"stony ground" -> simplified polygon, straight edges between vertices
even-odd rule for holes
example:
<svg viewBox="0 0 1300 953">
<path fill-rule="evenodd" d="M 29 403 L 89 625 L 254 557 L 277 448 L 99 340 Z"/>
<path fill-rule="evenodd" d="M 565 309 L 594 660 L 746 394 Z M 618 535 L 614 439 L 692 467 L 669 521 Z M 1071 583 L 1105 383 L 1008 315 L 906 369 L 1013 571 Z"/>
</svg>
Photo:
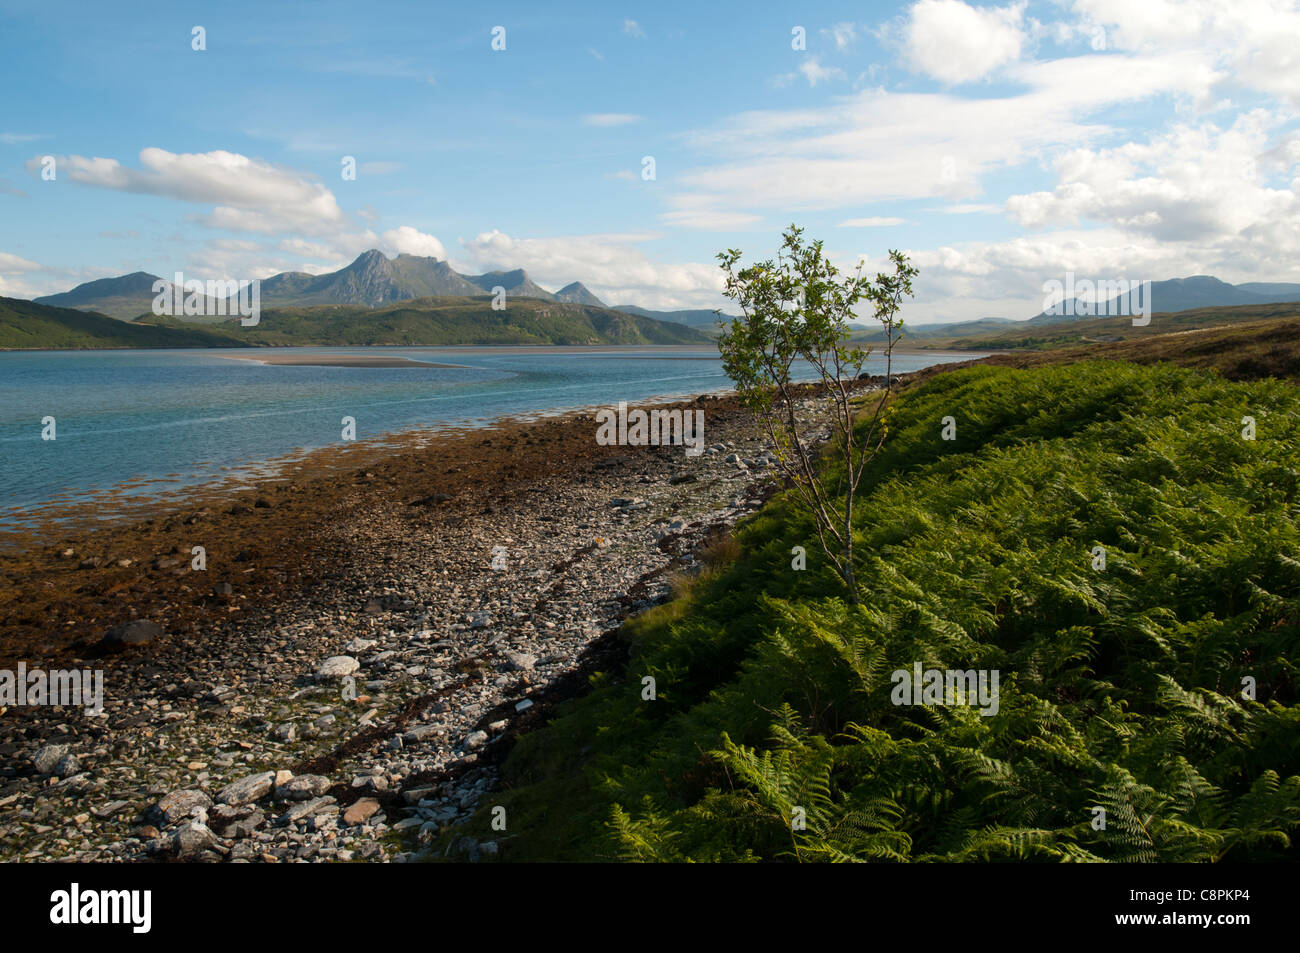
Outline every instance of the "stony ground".
<svg viewBox="0 0 1300 953">
<path fill-rule="evenodd" d="M 544 476 L 484 481 L 475 489 L 409 501 L 400 493 L 367 492 L 364 472 L 355 491 L 337 497 L 330 515 L 301 531 L 326 537 L 340 557 L 337 566 L 315 567 L 313 588 L 200 626 L 188 636 L 81 665 L 106 667 L 104 712 L 93 716 L 80 709 L 23 708 L 0 714 L 0 860 L 175 860 L 258 862 L 420 859 L 437 836 L 465 819 L 494 788 L 497 764 L 515 734 L 541 722 L 551 705 L 581 689 L 588 672 L 610 665 L 621 620 L 667 597 L 673 572 L 690 573 L 703 546 L 757 506 L 774 485 L 772 459 L 753 419 L 733 411 L 709 418 L 709 450 L 691 459 L 681 447 L 613 448 Z M 495 843 L 480 836 L 452 838 L 456 853 L 470 860 L 495 851 Z M 524 429 L 512 431 L 512 453 L 544 452 Z M 567 423 L 587 434 L 591 421 L 578 417 Z"/>
</svg>

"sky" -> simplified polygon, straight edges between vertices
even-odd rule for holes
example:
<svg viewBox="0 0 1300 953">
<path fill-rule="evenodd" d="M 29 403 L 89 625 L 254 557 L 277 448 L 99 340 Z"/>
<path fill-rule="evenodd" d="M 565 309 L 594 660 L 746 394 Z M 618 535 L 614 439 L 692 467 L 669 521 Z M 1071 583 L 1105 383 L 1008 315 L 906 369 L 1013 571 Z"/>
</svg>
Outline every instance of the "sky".
<svg viewBox="0 0 1300 953">
<path fill-rule="evenodd" d="M 1300 281 L 1300 11 L 1295 0 L 1068 0 L 987 4 L 926 0 L 909 3 L 593 3 L 203 2 L 72 3 L 0 1 L 0 295 L 29 298 L 125 272 L 246 280 L 285 271 L 332 272 L 369 248 L 444 258 L 463 273 L 521 267 L 549 290 L 579 279 L 608 304 L 727 309 L 716 254 L 737 247 L 748 261 L 774 257 L 784 228 L 796 222 L 844 269 L 876 273 L 897 247 L 921 270 L 903 317 L 914 324 L 1038 313 L 1051 279 L 1155 280 L 1209 273 L 1228 281 Z"/>
</svg>

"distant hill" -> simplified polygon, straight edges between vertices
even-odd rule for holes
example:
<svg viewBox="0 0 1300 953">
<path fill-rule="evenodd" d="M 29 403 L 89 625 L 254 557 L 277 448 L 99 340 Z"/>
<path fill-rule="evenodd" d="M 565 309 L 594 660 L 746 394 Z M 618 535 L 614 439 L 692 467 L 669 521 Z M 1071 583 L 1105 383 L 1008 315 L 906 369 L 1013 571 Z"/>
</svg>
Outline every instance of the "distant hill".
<svg viewBox="0 0 1300 953">
<path fill-rule="evenodd" d="M 1200 275 L 1191 277 L 1152 282 L 1150 288 L 1151 312 L 1170 313 L 1210 307 L 1226 307 L 1300 301 L 1300 284 L 1276 283 L 1251 283 L 1240 285 L 1232 285 L 1211 276 Z M 1051 314 L 1043 312 L 1029 319 L 1029 323 L 1039 325 L 1069 322 L 1098 316 L 1098 314 L 1080 314 L 1077 305 L 1074 314 Z M 1123 296 L 1107 298 L 1103 316 L 1113 316 L 1118 314 L 1117 304 Z M 1100 313 L 1104 309 L 1093 309 Z"/>
<path fill-rule="evenodd" d="M 695 309 L 664 311 L 656 311 L 633 305 L 615 305 L 615 310 L 623 311 L 627 313 L 709 330 L 715 330 L 719 324 L 728 324 L 734 316 L 726 314 L 721 314 L 709 309 Z"/>
<path fill-rule="evenodd" d="M 0 348 L 7 349 L 148 348 L 239 347 L 249 343 L 234 335 L 196 326 L 166 327 L 127 322 L 95 313 L 47 305 L 25 300 L 0 297 Z"/>
<path fill-rule="evenodd" d="M 264 309 L 256 326 L 240 327 L 238 316 L 211 327 L 251 345 L 337 346 L 395 345 L 402 346 L 506 345 L 705 344 L 710 339 L 695 329 L 597 307 L 524 298 L 514 299 L 502 312 L 492 309 L 489 296 L 475 297 L 432 297 L 407 300 L 372 309 L 356 305 L 329 305 Z M 147 315 L 138 324 L 178 329 L 193 327 L 179 318 Z"/>
<path fill-rule="evenodd" d="M 556 292 L 554 296 L 555 300 L 568 303 L 583 304 L 598 307 L 605 307 L 607 306 L 580 282 L 575 281 Z"/>
<path fill-rule="evenodd" d="M 998 330 L 976 334 L 958 331 L 948 336 L 935 335 L 921 339 L 920 347 L 940 349 L 1005 350 L 1051 350 L 1064 347 L 1097 346 L 1175 332 L 1188 332 L 1300 316 L 1300 302 L 1279 302 L 1229 307 L 1211 307 L 1168 313 L 1156 312 L 1147 326 L 1134 326 L 1129 316 L 1093 318 L 1042 324 L 1021 320 L 1004 325 Z"/>
</svg>

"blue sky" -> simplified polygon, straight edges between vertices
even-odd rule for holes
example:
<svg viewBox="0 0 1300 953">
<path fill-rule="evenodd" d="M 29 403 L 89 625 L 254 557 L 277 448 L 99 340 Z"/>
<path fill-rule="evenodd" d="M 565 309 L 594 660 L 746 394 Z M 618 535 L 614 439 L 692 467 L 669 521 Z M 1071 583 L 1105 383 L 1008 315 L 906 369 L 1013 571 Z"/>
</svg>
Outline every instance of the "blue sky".
<svg viewBox="0 0 1300 953">
<path fill-rule="evenodd" d="M 1300 279 L 1300 18 L 1294 0 L 1166 0 L 969 4 L 957 0 L 822 4 L 555 4 L 309 3 L 72 3 L 0 2 L 0 294 L 30 297 L 128 271 L 249 279 L 285 270 L 332 271 L 369 247 L 447 258 L 462 272 L 522 266 L 545 288 L 581 279 L 607 302 L 662 307 L 722 306 L 716 252 L 734 246 L 758 258 L 774 254 L 782 227 L 797 220 L 848 269 L 863 257 L 872 271 L 891 247 L 906 249 L 922 269 L 912 321 L 1028 316 L 1040 310 L 1042 282 L 1065 275 L 1153 280 L 1208 272 L 1231 281 Z M 356 180 L 342 178 L 343 156 L 357 160 Z M 505 51 L 492 50 L 493 27 L 505 27 Z M 55 157 L 55 180 L 41 178 L 43 156 Z M 193 50 L 193 27 L 204 27 L 206 50 Z M 643 157 L 654 157 L 655 179 L 642 178 Z"/>
</svg>

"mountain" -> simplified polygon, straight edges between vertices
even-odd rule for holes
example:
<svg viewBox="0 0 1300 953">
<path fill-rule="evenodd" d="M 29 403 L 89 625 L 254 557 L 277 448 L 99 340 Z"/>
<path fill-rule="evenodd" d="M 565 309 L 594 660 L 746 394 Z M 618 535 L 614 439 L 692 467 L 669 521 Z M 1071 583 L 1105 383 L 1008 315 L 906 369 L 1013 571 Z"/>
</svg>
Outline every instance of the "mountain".
<svg viewBox="0 0 1300 953">
<path fill-rule="evenodd" d="M 264 309 L 256 326 L 242 327 L 237 316 L 229 319 L 219 328 L 244 344 L 282 346 L 361 346 L 384 345 L 406 346 L 507 345 L 706 344 L 710 339 L 695 329 L 598 307 L 522 298 L 507 301 L 505 310 L 492 309 L 490 299 L 479 297 L 432 297 L 404 300 L 372 309 L 359 305 L 326 305 Z M 145 315 L 137 323 L 178 329 L 193 327 L 180 318 Z"/>
<path fill-rule="evenodd" d="M 1170 313 L 1210 307 L 1226 307 L 1300 301 L 1300 285 L 1281 283 L 1255 283 L 1234 286 L 1211 276 L 1200 275 L 1191 277 L 1152 282 L 1150 286 L 1150 313 Z M 1113 316 L 1120 313 L 1117 307 L 1125 296 L 1121 295 L 1108 299 L 1101 314 L 1079 314 L 1077 307 L 1074 314 L 1051 314 L 1043 312 L 1028 320 L 1036 325 L 1061 323 L 1099 316 Z"/>
<path fill-rule="evenodd" d="M 508 299 L 519 297 L 537 298 L 546 301 L 557 301 L 556 296 L 532 282 L 523 268 L 505 272 L 496 271 L 477 276 L 463 276 L 482 291 L 492 294 L 495 287 L 504 288 Z"/>
<path fill-rule="evenodd" d="M 141 271 L 124 276 L 94 280 L 80 285 L 67 292 L 35 298 L 35 303 L 56 307 L 92 310 L 118 318 L 130 319 L 142 313 L 150 311 L 155 295 L 153 288 L 154 283 L 159 280 L 157 276 Z"/>
<path fill-rule="evenodd" d="M 491 293 L 495 286 L 505 287 L 507 298 L 532 297 L 552 302 L 560 299 L 534 283 L 523 269 L 467 277 L 457 272 L 443 259 L 402 254 L 391 260 L 379 250 L 371 249 L 340 270 L 319 275 L 300 272 L 283 272 L 260 281 L 261 307 L 299 307 L 330 304 L 358 305 L 373 308 L 404 300 L 435 296 L 478 296 Z M 151 311 L 155 295 L 151 287 L 158 277 L 139 271 L 131 275 L 88 282 L 68 292 L 36 299 L 38 303 L 89 310 L 128 320 Z M 589 291 L 576 282 L 568 289 L 579 288 L 584 297 L 574 303 L 604 307 Z M 191 315 L 190 322 L 205 323 L 208 319 Z"/>
<path fill-rule="evenodd" d="M 710 309 L 692 309 L 668 311 L 656 311 L 633 305 L 614 305 L 615 310 L 623 311 L 627 313 L 709 330 L 715 330 L 719 324 L 725 324 L 734 319 L 732 315 L 718 313 Z"/>
<path fill-rule="evenodd" d="M 1239 289 L 1266 296 L 1285 295 L 1287 301 L 1300 300 L 1300 284 L 1294 283 L 1272 282 L 1251 282 L 1235 285 Z"/>
<path fill-rule="evenodd" d="M 0 349 L 150 348 L 241 347 L 249 343 L 234 333 L 224 333 L 192 325 L 168 327 L 126 321 L 83 310 L 58 307 L 25 300 L 0 297 Z"/>
<path fill-rule="evenodd" d="M 602 308 L 607 307 L 587 287 L 580 282 L 575 281 L 556 292 L 554 298 L 559 302 L 582 304 Z"/>
<path fill-rule="evenodd" d="M 917 339 L 957 337 L 985 334 L 992 334 L 1014 326 L 1025 326 L 1029 322 L 1003 317 L 985 317 L 977 319 L 946 324 L 905 324 L 903 331 L 903 340 L 910 342 Z M 883 328 L 877 323 L 873 325 L 865 323 L 861 325 L 867 330 L 855 331 L 852 335 L 852 341 L 884 342 L 886 338 Z"/>
</svg>

